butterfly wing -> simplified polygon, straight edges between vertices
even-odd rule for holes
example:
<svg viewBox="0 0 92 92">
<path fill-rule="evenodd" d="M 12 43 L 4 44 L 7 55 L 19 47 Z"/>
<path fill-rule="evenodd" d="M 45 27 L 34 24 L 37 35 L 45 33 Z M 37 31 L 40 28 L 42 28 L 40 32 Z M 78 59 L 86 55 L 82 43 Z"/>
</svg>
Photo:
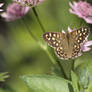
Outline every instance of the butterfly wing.
<svg viewBox="0 0 92 92">
<path fill-rule="evenodd" d="M 43 36 L 44 40 L 52 47 L 55 48 L 61 46 L 61 41 L 62 43 L 63 39 L 65 39 L 65 34 L 61 32 L 46 32 Z"/>
<path fill-rule="evenodd" d="M 70 46 L 69 46 L 71 50 L 72 48 L 72 53 L 71 54 L 72 58 L 74 58 L 78 56 L 79 56 L 79 53 L 81 56 L 81 48 L 82 44 L 86 41 L 89 35 L 90 31 L 91 30 L 87 27 L 84 27 L 77 30 L 72 31 L 74 32 L 69 33 L 70 37 L 69 39 L 70 41 Z"/>
<path fill-rule="evenodd" d="M 67 56 L 65 55 L 67 55 L 66 52 L 66 51 L 68 47 L 66 36 L 66 34 L 62 32 L 46 32 L 43 36 L 44 39 L 50 46 L 54 48 L 57 56 L 62 59 L 67 59 Z"/>
</svg>

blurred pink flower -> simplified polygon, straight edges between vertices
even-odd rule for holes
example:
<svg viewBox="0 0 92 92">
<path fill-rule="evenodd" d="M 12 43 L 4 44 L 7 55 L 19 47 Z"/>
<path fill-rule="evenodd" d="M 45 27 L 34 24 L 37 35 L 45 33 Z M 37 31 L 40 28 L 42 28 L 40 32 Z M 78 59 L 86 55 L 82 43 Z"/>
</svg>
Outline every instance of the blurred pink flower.
<svg viewBox="0 0 92 92">
<path fill-rule="evenodd" d="M 4 3 L 0 3 L 0 8 L 4 5 Z M 3 12 L 3 9 L 0 9 L 1 12 L 2 10 Z"/>
<path fill-rule="evenodd" d="M 12 21 L 18 19 L 22 17 L 26 14 L 27 14 L 30 9 L 29 7 L 24 7 L 14 2 L 8 6 L 6 10 L 7 11 L 3 13 L 0 15 L 4 18 L 5 18 L 6 21 Z"/>
<path fill-rule="evenodd" d="M 33 7 L 37 5 L 38 5 L 44 1 L 45 0 L 13 0 L 16 2 L 24 6 L 28 6 Z"/>
<path fill-rule="evenodd" d="M 71 1 L 69 4 L 71 8 L 69 10 L 71 13 L 76 15 L 80 17 L 81 18 L 83 18 L 86 22 L 91 24 L 92 22 L 92 5 L 88 3 L 85 1 L 78 1 L 80 2 L 75 2 L 71 3 Z"/>
<path fill-rule="evenodd" d="M 80 44 L 80 48 L 81 46 L 80 50 L 81 49 L 79 53 L 78 52 L 78 56 L 81 56 L 82 54 L 82 52 L 86 52 L 91 50 L 92 49 L 88 46 L 92 46 L 92 40 L 88 41 L 88 35 L 83 42 L 83 43 Z M 75 30 L 76 30 L 74 27 L 73 31 L 69 26 L 68 28 L 68 32 L 70 33 Z"/>
</svg>

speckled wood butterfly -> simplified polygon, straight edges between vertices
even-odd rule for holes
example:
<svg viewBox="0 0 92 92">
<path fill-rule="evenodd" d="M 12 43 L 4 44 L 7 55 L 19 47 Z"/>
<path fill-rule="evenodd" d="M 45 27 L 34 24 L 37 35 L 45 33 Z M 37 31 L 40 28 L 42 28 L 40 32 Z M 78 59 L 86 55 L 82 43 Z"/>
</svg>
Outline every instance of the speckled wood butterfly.
<svg viewBox="0 0 92 92">
<path fill-rule="evenodd" d="M 78 30 L 75 30 L 71 32 L 65 32 L 67 33 L 61 32 L 47 32 L 44 34 L 43 35 L 44 40 L 52 47 L 54 48 L 57 56 L 61 59 L 67 60 L 71 58 L 73 59 L 76 58 L 81 51 L 81 44 L 83 44 L 83 43 L 86 39 L 88 36 L 90 32 L 90 29 L 87 27 L 81 27 L 83 28 L 79 28 Z"/>
</svg>

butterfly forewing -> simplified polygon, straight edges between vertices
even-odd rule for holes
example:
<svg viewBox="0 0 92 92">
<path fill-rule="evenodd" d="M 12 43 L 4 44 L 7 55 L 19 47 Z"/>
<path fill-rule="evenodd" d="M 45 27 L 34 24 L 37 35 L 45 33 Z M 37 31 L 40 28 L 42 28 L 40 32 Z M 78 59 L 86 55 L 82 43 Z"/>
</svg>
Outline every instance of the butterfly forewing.
<svg viewBox="0 0 92 92">
<path fill-rule="evenodd" d="M 51 46 L 55 48 L 61 46 L 61 42 L 65 39 L 65 34 L 60 32 L 46 32 L 43 36 L 44 40 Z"/>
</svg>

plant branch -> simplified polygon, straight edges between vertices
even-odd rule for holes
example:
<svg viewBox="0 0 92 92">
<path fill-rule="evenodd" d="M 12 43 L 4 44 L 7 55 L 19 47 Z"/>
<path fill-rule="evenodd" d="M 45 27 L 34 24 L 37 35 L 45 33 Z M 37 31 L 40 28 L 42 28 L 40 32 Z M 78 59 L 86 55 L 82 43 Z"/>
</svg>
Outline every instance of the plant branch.
<svg viewBox="0 0 92 92">
<path fill-rule="evenodd" d="M 32 9 L 34 13 L 39 24 L 44 34 L 45 31 L 46 32 L 41 22 L 37 12 L 34 6 Z"/>
<path fill-rule="evenodd" d="M 60 68 L 61 72 L 62 72 L 65 79 L 69 79 L 68 78 L 64 70 L 62 65 L 58 59 L 57 63 Z"/>
</svg>

